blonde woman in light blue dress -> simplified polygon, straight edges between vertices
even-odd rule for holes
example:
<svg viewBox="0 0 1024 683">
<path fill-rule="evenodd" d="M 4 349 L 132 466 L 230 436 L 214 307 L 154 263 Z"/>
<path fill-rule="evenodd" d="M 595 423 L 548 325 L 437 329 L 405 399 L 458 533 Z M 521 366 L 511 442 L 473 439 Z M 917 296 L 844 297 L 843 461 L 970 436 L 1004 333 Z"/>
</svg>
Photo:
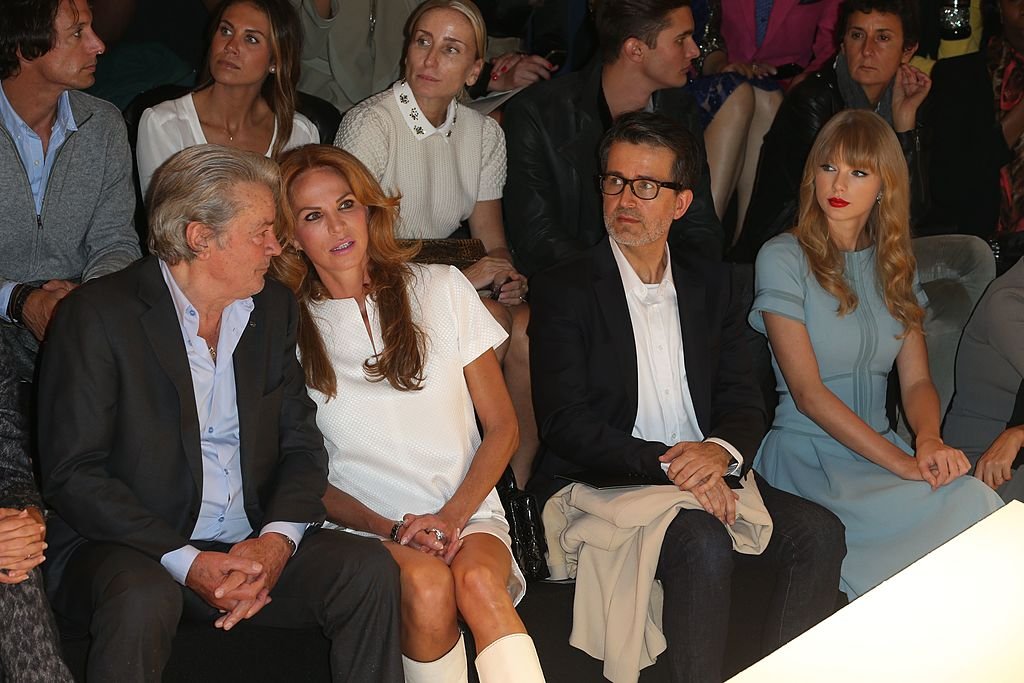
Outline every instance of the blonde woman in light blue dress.
<svg viewBox="0 0 1024 683">
<path fill-rule="evenodd" d="M 840 588 L 853 600 L 1000 507 L 1001 501 L 990 489 L 967 473 L 970 464 L 962 452 L 941 442 L 938 398 L 929 373 L 923 324 L 926 299 L 918 283 L 909 234 L 909 193 L 907 168 L 892 128 L 872 112 L 850 109 L 834 116 L 818 136 L 803 172 L 798 226 L 763 245 L 756 262 L 756 296 L 748 321 L 769 338 L 780 401 L 771 429 L 753 464 L 770 484 L 828 507 L 846 526 L 848 552 L 843 564 Z M 891 430 L 885 408 L 887 378 L 896 362 L 903 408 L 917 441 L 912 448 Z"/>
</svg>

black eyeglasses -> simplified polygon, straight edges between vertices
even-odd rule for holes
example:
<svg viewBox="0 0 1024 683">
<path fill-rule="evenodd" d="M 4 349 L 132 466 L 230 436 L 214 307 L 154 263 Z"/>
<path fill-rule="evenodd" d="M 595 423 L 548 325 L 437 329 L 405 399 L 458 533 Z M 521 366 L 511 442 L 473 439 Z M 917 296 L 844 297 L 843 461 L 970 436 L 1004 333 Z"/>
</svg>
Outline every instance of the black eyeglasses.
<svg viewBox="0 0 1024 683">
<path fill-rule="evenodd" d="M 635 197 L 644 200 L 654 200 L 662 187 L 679 192 L 682 188 L 680 183 L 658 181 L 646 178 L 637 178 L 629 179 L 613 174 L 600 174 L 595 176 L 600 190 L 603 194 L 613 196 L 621 194 L 628 185 Z"/>
</svg>

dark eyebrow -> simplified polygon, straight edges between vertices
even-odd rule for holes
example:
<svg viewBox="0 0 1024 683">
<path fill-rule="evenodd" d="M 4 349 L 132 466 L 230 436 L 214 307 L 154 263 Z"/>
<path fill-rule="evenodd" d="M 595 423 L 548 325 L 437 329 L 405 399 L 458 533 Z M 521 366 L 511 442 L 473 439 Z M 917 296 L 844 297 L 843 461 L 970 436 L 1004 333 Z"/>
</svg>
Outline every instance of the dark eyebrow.
<svg viewBox="0 0 1024 683">
<path fill-rule="evenodd" d="M 257 29 L 253 28 L 244 28 L 243 30 L 247 33 L 256 34 L 260 36 L 265 38 L 265 34 L 261 31 Z M 225 18 L 220 19 L 220 25 L 226 25 L 233 30 L 237 29 L 234 24 Z"/>
<path fill-rule="evenodd" d="M 621 172 L 608 170 L 601 175 L 610 176 L 616 176 L 624 180 L 646 180 L 661 183 L 672 181 L 663 181 L 657 178 L 645 175 L 637 176 L 633 178 L 629 178 Z"/>
</svg>

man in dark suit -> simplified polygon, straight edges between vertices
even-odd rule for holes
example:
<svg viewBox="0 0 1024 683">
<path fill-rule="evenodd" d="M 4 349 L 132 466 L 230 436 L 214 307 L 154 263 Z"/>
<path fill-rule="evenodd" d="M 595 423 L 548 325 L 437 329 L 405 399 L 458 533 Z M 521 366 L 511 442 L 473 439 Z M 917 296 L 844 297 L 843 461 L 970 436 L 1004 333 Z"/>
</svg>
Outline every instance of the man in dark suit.
<svg viewBox="0 0 1024 683">
<path fill-rule="evenodd" d="M 668 227 L 692 205 L 691 185 L 698 172 L 698 147 L 692 136 L 664 116 L 640 112 L 622 116 L 601 141 L 601 186 L 606 230 L 611 238 L 534 278 L 530 338 L 534 401 L 542 443 L 540 467 L 529 486 L 545 499 L 567 483 L 559 475 L 587 472 L 632 476 L 640 483 L 671 483 L 694 494 L 703 509 L 680 511 L 665 535 L 656 573 L 664 588 L 664 628 L 674 681 L 720 681 L 729 612 L 730 580 L 734 564 L 750 562 L 779 572 L 762 648 L 771 651 L 829 614 L 834 606 L 845 549 L 842 524 L 827 510 L 756 480 L 775 530 L 767 549 L 759 557 L 734 553 L 725 525 L 735 523 L 735 496 L 725 477 L 747 473 L 766 428 L 766 414 L 750 360 L 750 333 L 745 320 L 749 298 L 726 267 L 668 249 Z"/>
<path fill-rule="evenodd" d="M 48 337 L 39 383 L 39 435 L 44 494 L 57 513 L 50 524 L 48 586 L 57 613 L 88 629 L 92 639 L 88 662 L 89 681 L 159 681 L 181 613 L 210 620 L 227 631 L 244 618 L 279 627 L 320 626 L 330 641 L 334 680 L 401 681 L 398 572 L 388 553 L 375 541 L 319 528 L 326 516 L 321 500 L 326 487 L 327 457 L 295 353 L 297 306 L 284 286 L 263 280 L 272 257 L 281 251 L 274 231 L 281 196 L 277 165 L 257 155 L 216 146 L 197 146 L 178 153 L 157 172 L 152 187 L 150 258 L 79 288 L 62 303 Z"/>
<path fill-rule="evenodd" d="M 698 252 L 710 260 L 720 260 L 725 236 L 714 209 L 697 105 L 691 94 L 682 90 L 692 61 L 701 53 L 693 38 L 694 24 L 688 0 L 599 0 L 594 10 L 601 57 L 586 70 L 532 86 L 508 102 L 503 123 L 508 145 L 508 177 L 503 198 L 506 230 L 519 269 L 528 276 L 596 244 L 603 236 L 600 221 L 601 198 L 593 179 L 599 171 L 597 151 L 602 135 L 621 114 L 648 109 L 669 115 L 699 139 L 699 170 L 691 188 L 694 196 L 690 209 L 673 226 L 670 241 L 674 248 Z"/>
</svg>

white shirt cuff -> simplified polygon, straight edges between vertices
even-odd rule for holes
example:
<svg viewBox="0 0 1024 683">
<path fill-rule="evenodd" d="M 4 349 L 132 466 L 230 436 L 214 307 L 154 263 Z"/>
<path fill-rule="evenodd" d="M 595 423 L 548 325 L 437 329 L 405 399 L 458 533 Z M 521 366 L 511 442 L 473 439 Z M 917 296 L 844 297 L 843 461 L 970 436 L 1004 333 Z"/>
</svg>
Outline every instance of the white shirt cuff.
<svg viewBox="0 0 1024 683">
<path fill-rule="evenodd" d="M 176 550 L 167 553 L 161 557 L 160 562 L 162 566 L 166 569 L 179 584 L 185 585 L 187 576 L 194 561 L 201 551 L 190 545 L 186 545 Z"/>
<path fill-rule="evenodd" d="M 705 440 L 705 442 L 710 442 L 721 446 L 730 454 L 734 461 L 726 471 L 725 476 L 738 476 L 742 470 L 744 460 L 742 455 L 729 443 L 721 439 L 712 437 Z M 661 463 L 662 470 L 667 474 L 670 463 Z"/>
<path fill-rule="evenodd" d="M 295 550 L 292 554 L 296 551 L 309 525 L 306 523 L 271 522 L 264 526 L 260 532 L 260 536 L 270 533 L 278 533 L 284 535 L 293 542 Z"/>
<path fill-rule="evenodd" d="M 726 441 L 715 437 L 705 438 L 705 442 L 714 443 L 724 448 L 732 457 L 734 462 L 726 472 L 726 476 L 738 476 L 742 470 L 744 461 L 743 457 L 736 448 Z"/>
</svg>

